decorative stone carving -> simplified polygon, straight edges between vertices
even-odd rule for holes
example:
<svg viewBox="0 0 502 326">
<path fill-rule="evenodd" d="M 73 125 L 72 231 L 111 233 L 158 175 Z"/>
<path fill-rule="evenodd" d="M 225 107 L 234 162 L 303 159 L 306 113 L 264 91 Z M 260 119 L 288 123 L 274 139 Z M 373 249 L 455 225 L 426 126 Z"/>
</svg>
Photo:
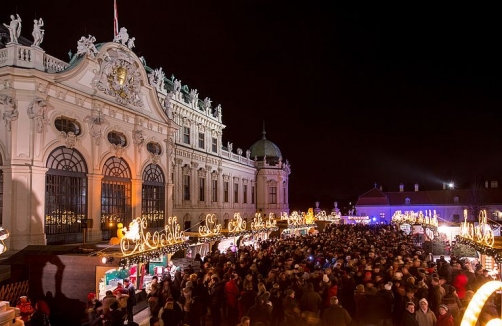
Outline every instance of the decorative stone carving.
<svg viewBox="0 0 502 326">
<path fill-rule="evenodd" d="M 198 93 L 197 89 L 192 89 L 190 92 L 190 98 L 191 102 L 193 105 L 197 104 L 198 100 Z"/>
<path fill-rule="evenodd" d="M 95 58 L 95 57 L 98 52 L 97 48 L 95 47 L 94 43 L 96 40 L 94 36 L 90 35 L 87 38 L 83 35 L 77 43 L 77 51 L 76 55 L 79 56 L 86 54 L 91 58 Z"/>
<path fill-rule="evenodd" d="M 17 14 L 16 13 L 17 18 L 13 15 L 10 16 L 11 20 L 10 24 L 8 25 L 4 23 L 3 25 L 9 30 L 10 36 L 10 42 L 8 43 L 13 43 L 17 44 L 18 43 L 18 39 L 21 33 L 22 21 L 19 15 Z"/>
<path fill-rule="evenodd" d="M 32 35 L 34 39 L 32 46 L 37 47 L 39 47 L 43 40 L 44 34 L 45 31 L 42 28 L 44 25 L 43 19 L 41 17 L 39 20 L 35 19 L 33 28 Z"/>
<path fill-rule="evenodd" d="M 207 96 L 204 100 L 204 107 L 205 111 L 209 114 L 211 113 L 211 104 L 212 102 L 210 98 L 208 97 Z"/>
<path fill-rule="evenodd" d="M 149 81 L 151 85 L 155 87 L 159 92 L 166 93 L 165 82 L 164 84 L 165 74 L 161 68 L 157 69 L 155 69 L 152 73 L 148 74 Z"/>
<path fill-rule="evenodd" d="M 221 113 L 222 109 L 220 104 L 219 103 L 214 112 L 214 117 L 219 118 L 217 119 L 221 120 L 221 115 L 222 117 Z"/>
<path fill-rule="evenodd" d="M 140 150 L 145 142 L 145 139 L 143 134 L 143 130 L 139 129 L 136 129 L 132 131 L 133 135 L 133 143 L 138 146 L 138 147 Z"/>
<path fill-rule="evenodd" d="M 227 148 L 229 152 L 232 152 L 233 148 L 233 143 L 229 142 L 227 144 Z"/>
<path fill-rule="evenodd" d="M 152 164 L 156 164 L 157 165 L 160 160 L 160 155 L 155 153 L 154 155 L 154 153 L 150 153 L 150 160 Z"/>
<path fill-rule="evenodd" d="M 61 140 L 67 148 L 74 148 L 76 144 L 77 136 L 72 132 L 71 131 L 67 133 L 63 131 L 60 132 Z"/>
<path fill-rule="evenodd" d="M 238 148 L 237 150 L 237 154 L 240 155 L 242 155 L 243 151 L 241 148 Z"/>
<path fill-rule="evenodd" d="M 40 133 L 42 132 L 44 128 L 44 124 L 46 123 L 46 116 L 47 104 L 45 100 L 39 98 L 35 98 L 29 105 L 27 111 L 28 117 L 35 120 L 36 127 L 36 131 Z"/>
<path fill-rule="evenodd" d="M 107 123 L 101 112 L 102 111 L 93 110 L 92 115 L 84 118 L 84 122 L 88 123 L 89 129 L 89 134 L 95 139 L 95 143 L 97 147 L 101 144 L 101 140 L 104 127 L 104 123 L 105 125 Z"/>
<path fill-rule="evenodd" d="M 120 158 L 122 157 L 123 151 L 124 149 L 122 145 L 111 144 L 111 151 L 113 152 L 115 157 Z"/>
<path fill-rule="evenodd" d="M 116 49 L 111 49 L 99 59 L 100 63 L 100 70 L 91 82 L 94 87 L 108 95 L 115 97 L 116 102 L 123 105 L 129 104 L 143 108 L 144 104 L 140 97 L 142 77 L 134 59 L 129 53 Z"/>
<path fill-rule="evenodd" d="M 251 152 L 252 151 L 248 150 L 246 152 L 246 158 L 249 159 L 250 157 Z"/>
<path fill-rule="evenodd" d="M 134 44 L 135 38 L 136 37 L 133 37 L 129 39 L 127 43 L 127 47 L 130 49 L 134 48 L 135 46 L 135 42 Z"/>
<path fill-rule="evenodd" d="M 129 35 L 127 31 L 127 28 L 123 27 L 122 27 L 117 35 L 114 37 L 113 42 L 120 43 L 125 46 L 126 46 L 129 39 Z"/>
<path fill-rule="evenodd" d="M 3 104 L 4 108 L 4 112 L 2 114 L 2 119 L 4 120 L 5 126 L 7 131 L 11 131 L 11 122 L 17 120 L 18 118 L 19 113 L 17 108 L 17 104 L 14 98 L 10 96 L 4 95 L 0 95 L 0 104 Z"/>
<path fill-rule="evenodd" d="M 174 84 L 174 91 L 177 93 L 181 92 L 181 81 L 177 79 L 175 79 Z"/>
</svg>

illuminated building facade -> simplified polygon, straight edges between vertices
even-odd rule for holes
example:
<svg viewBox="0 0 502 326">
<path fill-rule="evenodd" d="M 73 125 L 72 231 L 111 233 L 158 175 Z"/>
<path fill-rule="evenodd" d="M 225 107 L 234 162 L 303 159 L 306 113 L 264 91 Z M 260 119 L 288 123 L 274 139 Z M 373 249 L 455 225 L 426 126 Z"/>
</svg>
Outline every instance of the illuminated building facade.
<svg viewBox="0 0 502 326">
<path fill-rule="evenodd" d="M 235 148 L 232 143 L 223 141 L 222 107 L 214 104 L 208 96 L 200 100 L 197 89 L 191 89 L 175 78 L 167 79 L 161 67 L 151 68 L 134 53 L 134 44 L 123 39 L 98 44 L 92 35 L 82 37 L 70 62 L 65 62 L 49 55 L 42 49 L 43 45 L 33 46 L 32 41 L 22 37 L 12 43 L 8 37 L 9 31 L 0 24 L 0 208 L 0 224 L 11 233 L 5 244 L 9 250 L 20 250 L 30 244 L 39 245 L 106 241 L 116 236 L 119 222 L 126 227 L 138 217 L 145 218 L 151 230 L 162 230 L 168 218 L 175 215 L 184 230 L 196 230 L 207 214 L 213 214 L 222 226 L 238 212 L 249 223 L 257 211 L 279 215 L 289 211 L 288 194 L 289 163 L 283 159 L 279 149 L 264 136 L 247 150 Z"/>
<path fill-rule="evenodd" d="M 398 211 L 405 212 L 433 212 L 437 215 L 439 224 L 447 223 L 451 223 L 457 224 L 464 221 L 464 211 L 466 208 L 469 212 L 469 219 L 477 222 L 478 216 L 472 212 L 475 207 L 486 209 L 488 218 L 494 221 L 502 221 L 502 189 L 498 188 L 495 182 L 490 183 L 486 182 L 483 188 L 474 189 L 451 189 L 446 187 L 440 190 L 419 190 L 418 184 L 415 184 L 413 191 L 405 191 L 404 186 L 400 186 L 398 191 L 385 192 L 376 187 L 370 190 L 359 197 L 355 205 L 356 211 L 358 216 L 369 216 L 373 223 L 390 223 L 393 215 Z"/>
</svg>

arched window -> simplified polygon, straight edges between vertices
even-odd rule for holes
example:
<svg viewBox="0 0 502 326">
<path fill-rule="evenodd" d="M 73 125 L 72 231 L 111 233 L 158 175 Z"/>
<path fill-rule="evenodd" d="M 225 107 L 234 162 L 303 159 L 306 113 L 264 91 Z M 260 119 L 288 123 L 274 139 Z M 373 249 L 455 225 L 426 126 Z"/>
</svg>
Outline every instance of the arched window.
<svg viewBox="0 0 502 326">
<path fill-rule="evenodd" d="M 72 132 L 77 136 L 81 134 L 81 127 L 79 123 L 74 119 L 62 116 L 57 118 L 56 119 L 54 125 L 58 131 L 67 133 Z"/>
<path fill-rule="evenodd" d="M 149 164 L 145 169 L 143 173 L 142 198 L 142 216 L 147 218 L 148 228 L 163 228 L 165 225 L 165 180 L 163 172 L 157 164 Z"/>
<path fill-rule="evenodd" d="M 48 244 L 65 243 L 73 243 L 82 242 L 82 235 L 81 220 L 87 218 L 87 166 L 81 154 L 73 148 L 59 147 L 52 151 L 48 158 L 46 165 L 48 169 L 46 176 L 45 217 L 45 231 Z"/>
<path fill-rule="evenodd" d="M 131 172 L 129 167 L 125 161 L 121 158 L 111 157 L 105 163 L 103 167 L 103 173 L 104 177 L 102 181 L 101 206 L 101 227 L 103 240 L 108 240 L 112 237 L 116 237 L 117 224 L 122 223 L 124 227 L 128 227 L 132 220 L 131 211 Z"/>
</svg>

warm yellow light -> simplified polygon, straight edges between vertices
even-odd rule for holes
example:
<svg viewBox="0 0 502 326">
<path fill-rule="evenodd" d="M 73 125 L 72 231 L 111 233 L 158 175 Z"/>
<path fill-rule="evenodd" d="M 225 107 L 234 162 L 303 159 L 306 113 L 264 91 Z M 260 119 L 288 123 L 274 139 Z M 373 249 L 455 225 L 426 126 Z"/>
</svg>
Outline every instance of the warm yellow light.
<svg viewBox="0 0 502 326">
<path fill-rule="evenodd" d="M 107 258 L 106 257 L 102 257 L 101 261 L 102 261 L 103 264 L 106 264 L 107 260 Z"/>
<path fill-rule="evenodd" d="M 486 283 L 478 289 L 474 296 L 471 300 L 464 314 L 461 322 L 461 326 L 467 326 L 476 325 L 480 312 L 486 301 L 491 295 L 495 291 L 502 287 L 502 282 L 498 281 L 491 281 Z M 498 326 L 502 325 L 501 320 L 497 318 L 492 320 L 486 325 L 490 324 L 490 326 L 498 325 Z M 493 324 L 490 322 L 494 321 Z"/>
<path fill-rule="evenodd" d="M 502 324 L 502 320 L 498 318 L 494 318 L 496 319 L 491 319 L 491 320 L 487 322 L 486 326 L 501 326 Z"/>
</svg>

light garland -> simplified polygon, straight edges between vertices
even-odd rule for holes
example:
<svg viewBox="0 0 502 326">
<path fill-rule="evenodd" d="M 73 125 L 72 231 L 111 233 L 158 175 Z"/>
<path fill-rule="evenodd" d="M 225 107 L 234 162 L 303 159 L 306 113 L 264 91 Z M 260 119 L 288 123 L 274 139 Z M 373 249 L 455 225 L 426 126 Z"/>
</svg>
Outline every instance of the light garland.
<svg viewBox="0 0 502 326">
<path fill-rule="evenodd" d="M 487 300 L 492 294 L 494 292 L 498 290 L 502 287 L 502 282 L 498 281 L 489 281 L 480 287 L 476 292 L 472 299 L 471 299 L 463 316 L 460 326 L 467 326 L 476 325 L 478 321 L 479 316 L 483 307 Z M 498 326 L 502 325 L 502 320 L 499 318 L 493 318 L 487 323 L 493 326 L 498 324 Z"/>
<path fill-rule="evenodd" d="M 215 214 L 207 214 L 205 220 L 205 225 L 203 225 L 199 226 L 199 237 L 215 236 L 219 234 L 220 234 L 222 228 L 221 224 L 216 224 L 215 220 L 215 218 L 217 222 L 217 218 Z"/>
<path fill-rule="evenodd" d="M 236 212 L 235 214 L 234 212 L 234 219 L 228 223 L 228 228 L 229 232 L 235 233 L 245 231 L 246 229 L 246 221 L 241 218 L 240 213 Z"/>
<path fill-rule="evenodd" d="M 481 244 L 493 247 L 495 243 L 495 239 L 493 231 L 490 226 L 487 222 L 486 210 L 480 210 L 478 218 L 478 225 L 476 226 L 472 223 L 467 223 L 467 211 L 465 208 L 464 213 L 464 222 L 460 226 L 460 235 L 464 238 L 472 240 Z"/>
</svg>

